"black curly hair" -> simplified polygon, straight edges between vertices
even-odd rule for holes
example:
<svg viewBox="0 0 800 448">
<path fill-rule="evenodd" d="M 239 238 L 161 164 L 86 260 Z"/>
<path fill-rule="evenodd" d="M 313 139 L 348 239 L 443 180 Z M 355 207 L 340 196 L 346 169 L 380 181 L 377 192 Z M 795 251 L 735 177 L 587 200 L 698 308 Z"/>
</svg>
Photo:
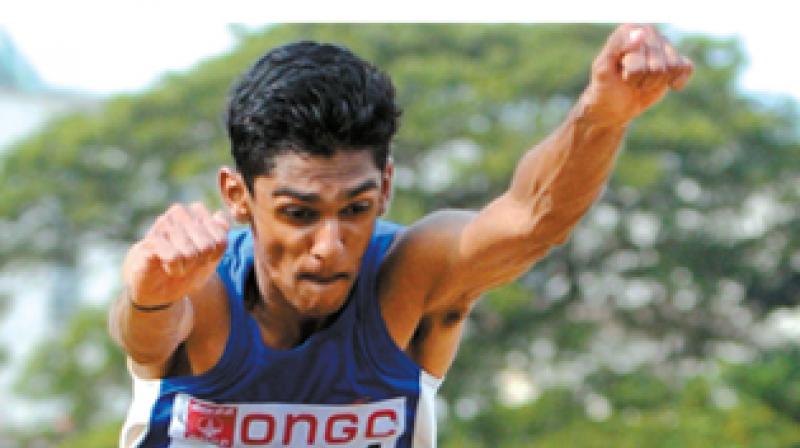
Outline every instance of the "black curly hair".
<svg viewBox="0 0 800 448">
<path fill-rule="evenodd" d="M 370 150 L 376 166 L 383 171 L 390 154 L 390 143 L 399 125 L 400 109 L 395 102 L 395 88 L 387 75 L 342 46 L 306 41 L 284 45 L 270 50 L 249 69 L 235 84 L 230 93 L 225 121 L 237 170 L 242 174 L 252 194 L 255 176 L 269 174 L 274 167 L 274 156 L 287 152 L 296 152 L 329 157 L 339 150 Z"/>
</svg>

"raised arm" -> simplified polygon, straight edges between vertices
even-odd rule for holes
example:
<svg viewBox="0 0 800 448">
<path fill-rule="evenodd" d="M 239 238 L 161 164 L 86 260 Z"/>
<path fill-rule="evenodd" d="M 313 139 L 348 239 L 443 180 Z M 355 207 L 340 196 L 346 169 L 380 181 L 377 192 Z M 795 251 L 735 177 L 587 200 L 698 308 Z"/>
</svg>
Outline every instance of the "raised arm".
<svg viewBox="0 0 800 448">
<path fill-rule="evenodd" d="M 214 303 L 208 296 L 214 294 L 212 275 L 226 247 L 228 224 L 220 212 L 212 216 L 203 205 L 196 203 L 188 207 L 176 204 L 158 218 L 142 240 L 134 244 L 127 253 L 123 267 L 124 290 L 111 307 L 109 315 L 109 330 L 113 338 L 127 353 L 137 374 L 142 377 L 162 377 L 166 372 L 170 358 L 177 348 L 195 329 L 197 311 L 207 314 L 203 309 Z"/>
<path fill-rule="evenodd" d="M 533 256 L 532 262 L 553 245 L 563 243 L 576 223 L 598 196 L 610 174 L 627 125 L 646 109 L 661 99 L 669 89 L 682 89 L 692 72 L 692 63 L 681 55 L 651 26 L 622 25 L 613 33 L 593 64 L 591 82 L 569 114 L 564 123 L 545 140 L 522 157 L 507 192 L 479 214 L 463 231 L 460 246 L 464 254 L 472 254 L 483 249 L 485 239 L 505 238 L 507 233 L 498 230 L 497 222 L 506 214 L 515 217 L 508 227 L 515 239 L 521 237 Z"/>
<path fill-rule="evenodd" d="M 662 98 L 670 88 L 681 89 L 693 71 L 692 63 L 681 55 L 651 26 L 623 25 L 614 31 L 593 63 L 591 81 L 561 126 L 522 157 L 506 192 L 478 212 L 446 211 L 435 213 L 412 226 L 396 244 L 383 267 L 381 289 L 382 308 L 393 337 L 402 346 L 407 346 L 413 334 L 418 334 L 426 316 L 440 316 L 442 322 L 459 322 L 482 291 L 515 279 L 556 245 L 563 243 L 572 229 L 600 193 L 610 173 L 627 126 L 635 117 Z M 397 319 L 398 315 L 413 316 L 423 320 Z M 444 356 L 453 356 L 446 346 Z M 408 291 L 421 291 L 416 296 Z"/>
</svg>

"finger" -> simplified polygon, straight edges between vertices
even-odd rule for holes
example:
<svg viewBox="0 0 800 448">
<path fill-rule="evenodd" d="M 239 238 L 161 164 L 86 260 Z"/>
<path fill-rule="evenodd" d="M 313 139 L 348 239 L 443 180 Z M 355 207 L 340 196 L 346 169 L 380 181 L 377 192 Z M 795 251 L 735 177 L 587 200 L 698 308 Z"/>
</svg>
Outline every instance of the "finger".
<svg viewBox="0 0 800 448">
<path fill-rule="evenodd" d="M 230 229 L 232 225 L 233 221 L 232 217 L 224 210 L 217 210 L 213 215 L 213 219 L 226 234 Z"/>
<path fill-rule="evenodd" d="M 683 89 L 688 82 L 692 75 L 694 70 L 694 65 L 689 59 L 685 57 L 681 57 L 681 64 L 677 76 L 674 77 L 670 83 L 670 87 L 674 90 L 678 91 Z"/>
<path fill-rule="evenodd" d="M 145 234 L 144 239 L 146 239 L 153 235 L 156 235 L 164 232 L 167 226 L 169 225 L 166 216 L 166 211 L 165 213 L 157 217 L 151 226 Z"/>
<path fill-rule="evenodd" d="M 191 211 L 200 226 L 202 226 L 204 231 L 208 237 L 208 246 L 201 249 L 208 250 L 211 254 L 211 259 L 217 259 L 223 252 L 227 242 L 227 232 L 223 227 L 209 212 L 205 206 L 199 203 L 195 203 L 190 206 Z"/>
<path fill-rule="evenodd" d="M 183 257 L 166 235 L 162 233 L 153 235 L 147 239 L 147 249 L 156 257 L 148 257 L 151 263 L 158 263 L 165 273 L 170 276 L 183 276 L 186 270 Z"/>
<path fill-rule="evenodd" d="M 171 216 L 179 225 L 195 250 L 195 257 L 198 263 L 205 263 L 215 260 L 217 243 L 216 239 L 213 235 L 207 228 L 205 221 L 209 218 L 208 213 L 204 206 L 199 203 L 193 203 L 187 208 L 182 207 L 176 210 Z"/>
<path fill-rule="evenodd" d="M 682 58 L 674 47 L 670 43 L 666 43 L 663 47 L 664 54 L 666 59 L 668 70 L 673 70 L 681 66 L 682 62 Z"/>
<path fill-rule="evenodd" d="M 190 205 L 186 211 L 191 221 L 187 227 L 187 233 L 195 245 L 203 255 L 212 255 L 215 247 L 217 238 L 208 226 L 210 216 L 205 206 L 198 202 L 195 202 Z"/>
<path fill-rule="evenodd" d="M 647 71 L 643 78 L 641 87 L 646 90 L 650 90 L 666 88 L 668 79 L 667 74 L 667 69 L 666 56 L 662 45 L 663 41 L 656 33 L 648 38 L 646 47 Z"/>
<path fill-rule="evenodd" d="M 636 51 L 641 44 L 643 39 L 643 32 L 641 26 L 632 24 L 625 24 L 618 27 L 609 37 L 600 53 L 593 63 L 592 69 L 593 75 L 601 79 L 607 78 L 614 79 L 622 73 L 622 59 L 628 53 Z"/>
<path fill-rule="evenodd" d="M 621 61 L 621 73 L 623 80 L 634 85 L 639 85 L 647 69 L 647 52 L 645 46 L 640 46 L 637 50 L 626 54 Z"/>
<path fill-rule="evenodd" d="M 138 273 L 150 271 L 154 268 L 160 268 L 162 261 L 154 246 L 155 244 L 153 241 L 154 235 L 138 242 L 133 245 L 125 261 L 126 266 L 125 271 Z"/>
<path fill-rule="evenodd" d="M 178 275 L 182 274 L 183 268 L 182 255 L 175 246 L 168 236 L 173 226 L 168 217 L 168 211 L 157 218 L 146 234 L 142 246 L 143 250 L 149 251 L 148 257 L 150 263 L 157 262 L 162 269 L 169 275 Z M 155 254 L 155 261 L 151 258 Z"/>
<path fill-rule="evenodd" d="M 628 53 L 636 51 L 644 43 L 645 35 L 645 26 L 630 24 L 625 24 L 616 29 L 609 38 L 604 49 L 604 55 L 616 61 Z"/>
<path fill-rule="evenodd" d="M 670 87 L 674 89 L 674 82 L 682 73 L 682 59 L 673 46 L 668 43 L 664 45 L 664 52 L 667 65 L 667 82 Z"/>
<path fill-rule="evenodd" d="M 226 237 L 223 231 L 205 206 L 199 203 L 194 203 L 189 207 L 196 221 L 203 226 L 204 229 L 211 239 L 215 241 Z"/>
<path fill-rule="evenodd" d="M 187 228 L 192 225 L 191 220 L 185 210 L 182 206 L 173 206 L 166 216 L 166 222 L 164 235 L 170 241 L 180 254 L 188 263 L 194 263 L 201 253 L 195 245 L 190 236 Z"/>
</svg>

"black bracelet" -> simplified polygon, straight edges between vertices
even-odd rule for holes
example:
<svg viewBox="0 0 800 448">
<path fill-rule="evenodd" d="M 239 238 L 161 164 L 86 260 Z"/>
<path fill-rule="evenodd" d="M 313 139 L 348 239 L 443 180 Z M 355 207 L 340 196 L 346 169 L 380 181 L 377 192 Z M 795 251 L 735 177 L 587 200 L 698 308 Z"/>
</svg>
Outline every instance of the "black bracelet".
<svg viewBox="0 0 800 448">
<path fill-rule="evenodd" d="M 145 312 L 155 312 L 164 310 L 172 306 L 174 302 L 164 303 L 166 304 L 148 305 L 141 305 L 134 302 L 129 294 L 125 294 L 128 296 L 128 301 L 131 306 L 138 311 Z"/>
</svg>

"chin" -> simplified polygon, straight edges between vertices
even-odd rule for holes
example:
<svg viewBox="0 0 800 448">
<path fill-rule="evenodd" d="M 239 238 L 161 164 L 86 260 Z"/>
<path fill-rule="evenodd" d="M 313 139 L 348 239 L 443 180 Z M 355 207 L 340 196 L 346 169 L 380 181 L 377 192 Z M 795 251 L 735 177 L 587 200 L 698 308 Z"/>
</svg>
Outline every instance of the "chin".
<svg viewBox="0 0 800 448">
<path fill-rule="evenodd" d="M 338 287 L 321 288 L 321 292 L 318 287 L 311 290 L 302 287 L 296 296 L 299 300 L 293 301 L 293 305 L 301 315 L 312 318 L 323 318 L 335 313 L 345 304 L 350 287 L 346 288 Z"/>
</svg>

